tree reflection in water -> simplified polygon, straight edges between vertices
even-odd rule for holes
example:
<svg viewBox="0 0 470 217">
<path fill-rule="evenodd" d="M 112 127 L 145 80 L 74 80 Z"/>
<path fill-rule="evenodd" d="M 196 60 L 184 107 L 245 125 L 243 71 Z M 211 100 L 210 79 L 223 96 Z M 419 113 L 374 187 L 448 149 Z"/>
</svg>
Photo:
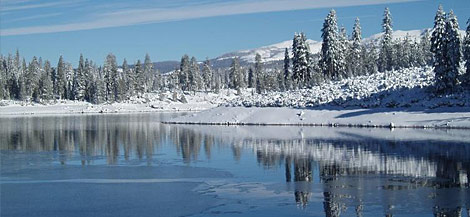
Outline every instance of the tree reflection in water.
<svg viewBox="0 0 470 217">
<path fill-rule="evenodd" d="M 365 138 L 359 139 L 328 139 L 310 138 L 301 136 L 288 139 L 265 138 L 261 137 L 228 136 L 215 130 L 202 130 L 196 126 L 184 126 L 162 125 L 155 122 L 161 117 L 153 118 L 148 115 L 87 115 L 81 116 L 10 118 L 2 119 L 2 126 L 0 130 L 0 150 L 32 151 L 36 152 L 53 151 L 60 153 L 58 160 L 61 164 L 66 164 L 77 155 L 83 165 L 93 164 L 95 160 L 101 156 L 105 156 L 107 164 L 119 164 L 119 161 L 145 160 L 149 165 L 153 164 L 154 158 L 164 144 L 173 145 L 185 164 L 200 160 L 210 159 L 215 147 L 225 148 L 231 151 L 235 161 L 240 161 L 243 150 L 253 150 L 259 165 L 266 169 L 282 167 L 285 169 L 285 182 L 293 183 L 295 201 L 301 209 L 307 208 L 313 192 L 314 180 L 319 180 L 323 190 L 323 205 L 326 216 L 339 216 L 348 209 L 353 209 L 357 216 L 362 216 L 369 204 L 382 204 L 384 216 L 393 216 L 398 206 L 402 209 L 413 209 L 413 206 L 427 207 L 436 216 L 461 216 L 466 212 L 469 216 L 470 198 L 469 188 L 470 160 L 470 142 L 415 141 Z M 426 198 L 410 195 L 409 192 L 419 190 Z M 231 127 L 215 127 L 210 129 L 222 129 L 231 132 Z"/>
</svg>

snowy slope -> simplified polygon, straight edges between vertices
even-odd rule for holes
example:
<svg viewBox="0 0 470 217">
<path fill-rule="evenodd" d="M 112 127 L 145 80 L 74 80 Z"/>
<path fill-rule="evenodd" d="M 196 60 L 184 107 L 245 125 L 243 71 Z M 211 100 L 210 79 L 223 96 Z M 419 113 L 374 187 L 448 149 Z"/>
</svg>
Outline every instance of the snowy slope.
<svg viewBox="0 0 470 217">
<path fill-rule="evenodd" d="M 248 50 L 235 51 L 230 53 L 224 54 L 214 59 L 213 61 L 221 61 L 234 58 L 235 57 L 239 57 L 241 62 L 254 63 L 256 53 L 260 54 L 263 62 L 282 61 L 284 57 L 285 48 L 288 48 L 291 56 L 291 52 L 292 40 L 288 40 L 279 43 Z M 393 32 L 393 39 L 404 39 L 408 34 L 412 42 L 414 40 L 419 41 L 421 37 L 428 29 L 424 29 L 422 30 L 414 30 L 404 31 L 398 30 Z M 307 41 L 309 45 L 311 53 L 315 54 L 320 52 L 321 48 L 321 41 L 316 41 L 308 39 Z M 383 33 L 378 33 L 367 38 L 363 39 L 365 43 L 375 42 L 379 42 L 381 37 Z"/>
<path fill-rule="evenodd" d="M 225 60 L 227 59 L 231 59 L 235 57 L 239 57 L 242 62 L 253 63 L 258 52 L 261 56 L 263 62 L 269 62 L 283 60 L 284 56 L 285 48 L 289 48 L 289 54 L 291 55 L 292 40 L 288 40 L 276 44 L 265 46 L 259 48 L 248 50 L 243 50 L 225 54 L 215 59 L 217 61 Z M 321 48 L 321 42 L 316 41 L 308 39 L 307 42 L 309 45 L 311 53 L 318 53 Z"/>
</svg>

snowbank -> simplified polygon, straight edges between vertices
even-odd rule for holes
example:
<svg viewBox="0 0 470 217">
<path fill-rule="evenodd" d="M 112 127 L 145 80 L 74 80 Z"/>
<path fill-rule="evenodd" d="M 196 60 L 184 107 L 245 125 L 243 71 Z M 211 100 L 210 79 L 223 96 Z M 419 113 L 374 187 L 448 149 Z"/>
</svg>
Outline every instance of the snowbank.
<svg viewBox="0 0 470 217">
<path fill-rule="evenodd" d="M 246 94 L 227 103 L 228 106 L 261 107 L 294 107 L 299 108 L 324 106 L 329 107 L 333 106 L 345 108 L 413 108 L 464 107 L 470 108 L 470 95 L 469 91 L 457 93 L 445 96 L 435 96 L 430 88 L 433 83 L 434 77 L 434 73 L 430 67 L 423 68 L 413 68 L 350 78 L 339 81 L 332 81 L 307 89 L 285 92 L 271 92 L 264 94 Z"/>
<path fill-rule="evenodd" d="M 260 108 L 228 107 L 218 107 L 212 109 L 175 118 L 164 123 L 177 124 L 198 124 L 221 125 L 285 125 L 308 126 L 338 126 L 361 127 L 378 127 L 401 128 L 437 128 L 470 129 L 470 113 L 467 108 L 420 110 L 409 110 L 384 108 L 370 109 L 351 109 L 335 110 L 313 109 L 277 108 Z"/>
<path fill-rule="evenodd" d="M 27 103 L 23 102 L 6 100 L 0 101 L 0 115 L 20 115 L 43 114 L 52 114 L 56 115 L 64 114 L 87 113 L 120 113 L 143 112 L 166 112 L 189 111 L 199 111 L 209 109 L 218 106 L 223 102 L 227 102 L 235 97 L 235 91 L 229 90 L 225 90 L 218 94 L 198 92 L 196 93 L 185 93 L 183 98 L 183 93 L 178 93 L 177 97 L 173 99 L 173 93 L 168 92 L 161 94 L 154 93 L 144 94 L 141 98 L 133 97 L 129 100 L 123 102 L 108 104 L 101 104 L 97 105 L 86 102 L 82 102 L 66 100 L 50 102 L 42 104 L 38 103 Z"/>
</svg>

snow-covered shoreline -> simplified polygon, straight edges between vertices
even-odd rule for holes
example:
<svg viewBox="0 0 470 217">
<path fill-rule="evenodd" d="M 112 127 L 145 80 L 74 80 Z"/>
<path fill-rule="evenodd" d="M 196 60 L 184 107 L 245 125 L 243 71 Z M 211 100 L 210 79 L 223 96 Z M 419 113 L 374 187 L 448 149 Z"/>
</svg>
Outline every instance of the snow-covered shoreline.
<svg viewBox="0 0 470 217">
<path fill-rule="evenodd" d="M 57 115 L 72 114 L 123 113 L 159 112 L 185 112 L 206 110 L 217 106 L 235 97 L 234 91 L 222 94 L 205 93 L 201 92 L 195 93 L 185 93 L 187 94 L 178 93 L 174 98 L 172 93 L 167 92 L 162 94 L 150 93 L 138 98 L 134 97 L 123 102 L 117 102 L 110 104 L 92 104 L 87 102 L 66 100 L 55 101 L 42 104 L 38 103 L 27 103 L 19 101 L 6 100 L 0 101 L 0 116 L 37 115 Z"/>
<path fill-rule="evenodd" d="M 164 122 L 168 124 L 189 124 L 212 125 L 258 125 L 267 126 L 271 125 L 286 126 L 300 126 L 365 127 L 409 128 L 434 128 L 457 129 L 470 129 L 470 111 L 466 108 L 442 109 L 417 110 L 391 109 L 387 108 L 369 109 L 346 109 L 342 110 L 326 109 L 307 109 L 285 108 L 272 108 L 218 107 L 212 109 L 175 118 Z"/>
</svg>

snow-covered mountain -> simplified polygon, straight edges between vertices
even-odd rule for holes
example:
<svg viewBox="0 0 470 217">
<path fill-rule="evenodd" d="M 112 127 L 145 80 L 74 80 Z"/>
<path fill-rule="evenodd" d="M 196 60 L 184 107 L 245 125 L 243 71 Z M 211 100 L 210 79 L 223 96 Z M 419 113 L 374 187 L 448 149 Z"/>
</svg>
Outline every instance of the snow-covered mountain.
<svg viewBox="0 0 470 217">
<path fill-rule="evenodd" d="M 233 58 L 238 57 L 240 58 L 240 62 L 242 66 L 254 63 L 256 54 L 259 53 L 262 58 L 262 62 L 275 64 L 284 59 L 284 53 L 286 48 L 289 48 L 289 53 L 292 57 L 291 46 L 292 48 L 292 40 L 287 40 L 282 42 L 257 48 L 226 53 L 210 60 L 215 69 L 229 67 Z M 410 40 L 419 42 L 421 38 L 429 29 L 424 29 L 420 30 L 410 30 L 406 31 L 400 30 L 395 30 L 393 33 L 393 40 L 402 40 L 408 36 Z M 179 66 L 179 62 L 165 62 L 163 69 L 157 62 L 154 66 L 162 72 L 167 72 L 173 70 Z M 319 53 L 321 49 L 321 41 L 316 41 L 308 39 L 307 42 L 310 48 L 310 52 L 314 54 Z M 379 33 L 363 39 L 363 43 L 379 43 L 383 33 Z M 461 29 L 461 36 L 465 36 L 465 31 Z"/>
<path fill-rule="evenodd" d="M 288 40 L 282 42 L 258 48 L 247 50 L 243 50 L 227 53 L 220 56 L 214 59 L 214 61 L 220 61 L 237 57 L 239 57 L 241 62 L 254 63 L 256 53 L 260 54 L 263 62 L 270 62 L 283 60 L 284 56 L 285 48 L 288 48 L 291 56 L 292 40 Z M 416 30 L 404 31 L 398 30 L 393 32 L 393 39 L 404 39 L 408 34 L 411 41 L 415 40 L 419 41 L 422 35 L 428 30 L 426 29 L 422 30 Z M 315 41 L 309 39 L 307 41 L 310 48 L 310 52 L 314 54 L 320 52 L 321 48 L 321 41 Z M 383 33 L 378 33 L 362 40 L 366 43 L 375 42 L 379 42 L 381 37 Z"/>
</svg>

